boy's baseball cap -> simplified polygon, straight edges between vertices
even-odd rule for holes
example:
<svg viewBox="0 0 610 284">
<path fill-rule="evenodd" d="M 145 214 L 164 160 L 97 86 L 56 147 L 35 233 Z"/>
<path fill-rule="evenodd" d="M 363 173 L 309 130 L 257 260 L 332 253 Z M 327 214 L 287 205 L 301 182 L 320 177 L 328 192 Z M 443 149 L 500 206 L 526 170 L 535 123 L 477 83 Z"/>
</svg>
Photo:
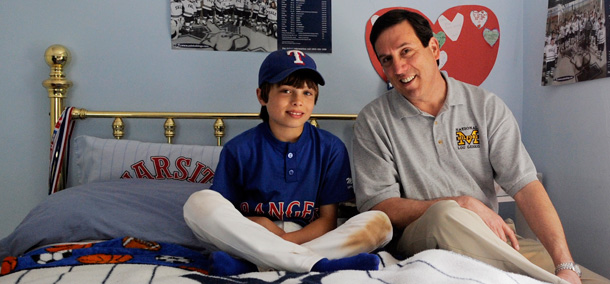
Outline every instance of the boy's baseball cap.
<svg viewBox="0 0 610 284">
<path fill-rule="evenodd" d="M 299 50 L 278 50 L 269 54 L 263 62 L 259 70 L 259 87 L 265 82 L 275 84 L 283 80 L 296 70 L 307 69 L 313 71 L 311 73 L 314 81 L 320 85 L 326 84 L 323 78 L 316 68 L 316 64 L 312 57 Z"/>
</svg>

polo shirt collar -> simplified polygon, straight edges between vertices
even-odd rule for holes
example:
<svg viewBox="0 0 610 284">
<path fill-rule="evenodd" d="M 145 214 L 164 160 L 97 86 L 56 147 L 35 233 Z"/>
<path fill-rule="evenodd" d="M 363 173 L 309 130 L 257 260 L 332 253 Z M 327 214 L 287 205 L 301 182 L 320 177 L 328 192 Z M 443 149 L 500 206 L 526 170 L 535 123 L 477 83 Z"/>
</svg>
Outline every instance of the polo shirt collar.
<svg viewBox="0 0 610 284">
<path fill-rule="evenodd" d="M 447 84 L 447 96 L 444 104 L 447 108 L 453 106 L 465 104 L 466 100 L 461 88 L 460 87 L 458 81 L 453 78 L 449 77 L 445 72 L 441 72 Z"/>
<path fill-rule="evenodd" d="M 396 113 L 402 118 L 414 117 L 415 116 L 424 115 L 424 112 L 416 107 L 394 88 L 388 92 L 390 92 L 389 99 L 392 106 L 394 106 Z M 448 76 L 445 72 L 441 71 L 441 74 L 445 80 L 447 87 L 447 93 L 445 101 L 441 111 L 442 112 L 449 109 L 453 106 L 463 104 L 465 99 L 461 94 L 456 91 L 460 89 L 458 88 L 456 80 Z"/>
<path fill-rule="evenodd" d="M 308 143 L 307 138 L 310 134 L 309 134 L 311 130 L 309 126 L 309 123 L 305 123 L 302 134 L 297 141 L 293 143 L 289 142 L 284 142 L 277 139 L 273 134 L 271 130 L 268 122 L 263 122 L 257 127 L 260 127 L 265 138 L 269 143 L 271 145 L 278 150 L 282 152 L 286 151 L 288 147 L 292 148 L 296 147 L 297 148 L 301 148 L 304 143 Z"/>
</svg>

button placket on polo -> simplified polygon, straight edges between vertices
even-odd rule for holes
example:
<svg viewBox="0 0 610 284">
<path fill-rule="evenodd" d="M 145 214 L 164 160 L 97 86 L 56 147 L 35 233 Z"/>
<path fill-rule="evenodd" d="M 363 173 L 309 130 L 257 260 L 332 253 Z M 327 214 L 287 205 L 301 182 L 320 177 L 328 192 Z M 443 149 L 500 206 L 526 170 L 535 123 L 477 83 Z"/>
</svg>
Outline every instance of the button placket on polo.
<svg viewBox="0 0 610 284">
<path fill-rule="evenodd" d="M 447 147 L 449 147 L 450 140 L 448 140 L 446 134 L 446 130 L 443 125 L 441 117 L 437 116 L 434 121 L 432 129 L 433 133 L 433 137 L 436 150 L 442 161 L 442 157 L 446 156 L 447 152 Z"/>
<path fill-rule="evenodd" d="M 297 166 L 298 166 L 295 150 L 292 143 L 288 147 L 287 153 L 285 156 L 285 161 L 286 169 L 285 173 L 286 181 L 289 182 L 294 182 L 298 180 Z"/>
</svg>

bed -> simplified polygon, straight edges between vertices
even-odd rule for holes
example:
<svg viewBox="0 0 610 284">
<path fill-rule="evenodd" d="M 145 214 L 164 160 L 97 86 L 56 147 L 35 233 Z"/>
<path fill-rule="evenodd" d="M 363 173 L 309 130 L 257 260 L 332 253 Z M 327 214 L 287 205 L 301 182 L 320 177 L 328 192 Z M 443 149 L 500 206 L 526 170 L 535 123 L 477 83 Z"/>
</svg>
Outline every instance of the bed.
<svg viewBox="0 0 610 284">
<path fill-rule="evenodd" d="M 226 277 L 211 276 L 208 272 L 213 263 L 208 259 L 209 249 L 197 240 L 182 218 L 182 206 L 191 193 L 206 188 L 211 184 L 224 136 L 225 122 L 236 119 L 257 119 L 257 114 L 249 113 L 120 112 L 112 111 L 90 111 L 82 108 L 64 107 L 67 91 L 72 84 L 65 76 L 63 66 L 69 62 L 70 52 L 62 45 L 53 45 L 46 50 L 45 57 L 51 68 L 50 77 L 42 83 L 48 89 L 50 102 L 51 149 L 48 198 L 33 209 L 10 235 L 0 241 L 0 257 L 2 261 L 0 283 L 276 283 L 541 283 L 537 280 L 521 275 L 505 272 L 473 259 L 444 250 L 429 250 L 407 258 L 398 257 L 382 250 L 376 252 L 382 261 L 378 271 L 339 271 L 332 273 L 294 273 L 283 271 L 256 272 Z M 215 145 L 173 144 L 177 119 L 214 120 L 213 133 L 216 139 Z M 164 119 L 164 132 L 168 143 L 156 143 L 122 139 L 125 132 L 124 119 L 141 119 Z M 112 126 L 114 139 L 80 135 L 72 138 L 70 134 L 76 121 L 90 118 L 113 118 Z M 311 123 L 316 124 L 318 120 L 350 121 L 356 119 L 356 114 L 314 114 Z M 353 214 L 353 207 L 345 203 L 340 214 L 341 219 Z M 68 157 L 76 170 L 66 173 Z M 66 189 L 69 174 L 74 183 Z"/>
</svg>

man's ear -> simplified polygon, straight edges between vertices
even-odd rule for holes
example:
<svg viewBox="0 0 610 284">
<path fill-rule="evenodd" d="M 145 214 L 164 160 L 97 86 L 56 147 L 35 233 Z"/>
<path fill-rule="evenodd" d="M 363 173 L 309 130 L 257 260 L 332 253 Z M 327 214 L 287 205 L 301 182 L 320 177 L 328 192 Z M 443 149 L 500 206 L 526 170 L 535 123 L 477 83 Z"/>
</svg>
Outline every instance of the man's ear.
<svg viewBox="0 0 610 284">
<path fill-rule="evenodd" d="M 436 60 L 438 61 L 440 58 L 440 46 L 438 40 L 433 36 L 432 38 L 431 36 L 429 43 L 428 42 L 428 47 L 432 52 L 435 59 Z"/>
<path fill-rule="evenodd" d="M 266 103 L 262 98 L 262 90 L 261 88 L 257 88 L 256 90 L 257 98 L 259 102 L 262 105 L 260 106 L 265 106 L 266 104 Z"/>
</svg>

